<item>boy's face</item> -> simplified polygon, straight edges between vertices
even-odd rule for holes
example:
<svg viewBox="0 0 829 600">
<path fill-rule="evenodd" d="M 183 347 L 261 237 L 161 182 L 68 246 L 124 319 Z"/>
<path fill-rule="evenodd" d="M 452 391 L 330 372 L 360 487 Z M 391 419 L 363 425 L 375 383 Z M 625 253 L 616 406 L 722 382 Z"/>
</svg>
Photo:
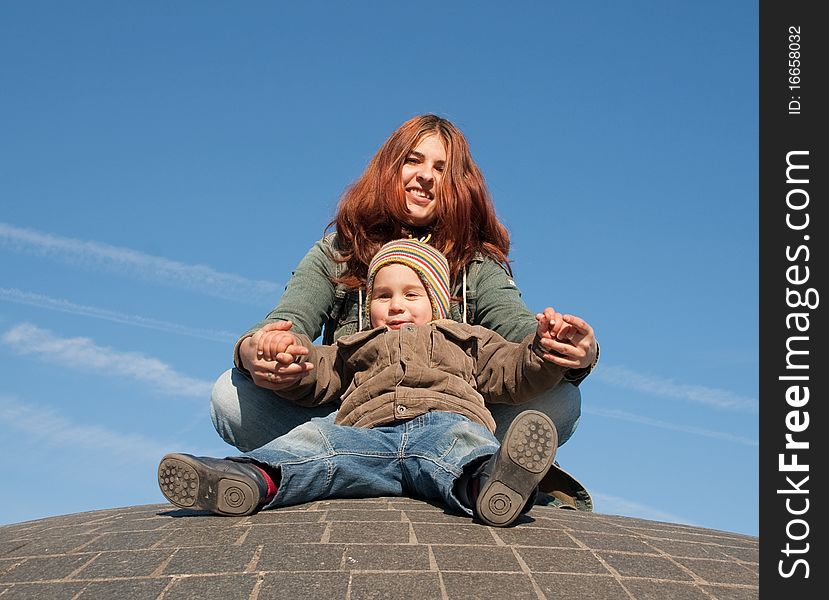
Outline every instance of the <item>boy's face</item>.
<svg viewBox="0 0 829 600">
<path fill-rule="evenodd" d="M 433 320 L 432 306 L 427 292 L 415 271 L 405 265 L 394 263 L 382 267 L 375 276 L 370 307 L 370 314 L 372 327 L 378 327 L 384 325 L 391 329 L 399 329 L 408 322 L 417 325 L 423 325 Z"/>
</svg>

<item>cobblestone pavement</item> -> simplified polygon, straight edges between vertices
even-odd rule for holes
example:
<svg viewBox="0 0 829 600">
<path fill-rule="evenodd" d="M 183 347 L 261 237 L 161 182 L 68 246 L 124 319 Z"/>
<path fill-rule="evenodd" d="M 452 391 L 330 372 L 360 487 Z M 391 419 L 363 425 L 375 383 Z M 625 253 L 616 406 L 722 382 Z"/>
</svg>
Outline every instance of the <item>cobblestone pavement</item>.
<svg viewBox="0 0 829 600">
<path fill-rule="evenodd" d="M 80 599 L 98 598 L 299 599 L 484 599 L 519 598 L 542 599 L 746 599 L 758 597 L 758 538 L 688 526 L 537 506 L 514 527 L 497 530 L 445 512 L 441 507 L 404 497 L 358 500 L 332 500 L 268 511 L 244 518 L 217 517 L 180 510 L 170 505 L 147 505 L 62 516 L 0 527 L 0 600 L 17 598 Z"/>
</svg>

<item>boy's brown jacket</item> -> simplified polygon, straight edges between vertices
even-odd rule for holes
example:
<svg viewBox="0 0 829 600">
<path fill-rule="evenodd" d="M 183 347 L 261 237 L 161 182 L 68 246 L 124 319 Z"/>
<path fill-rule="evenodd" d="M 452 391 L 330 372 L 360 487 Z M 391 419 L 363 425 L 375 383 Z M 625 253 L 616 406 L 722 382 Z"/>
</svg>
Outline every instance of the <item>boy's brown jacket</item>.
<svg viewBox="0 0 829 600">
<path fill-rule="evenodd" d="M 556 385 L 567 369 L 545 361 L 533 350 L 536 334 L 530 334 L 520 343 L 509 342 L 485 327 L 462 324 L 451 320 L 438 320 L 423 326 L 407 325 L 396 331 L 381 327 L 341 338 L 332 346 L 313 346 L 305 336 L 297 336 L 310 351 L 308 358 L 316 367 L 293 387 L 280 391 L 279 395 L 302 405 L 310 406 L 341 400 L 336 420 L 338 424 L 362 427 L 372 427 L 400 420 L 408 420 L 430 411 L 447 411 L 461 414 L 495 432 L 495 423 L 484 402 L 518 404 L 531 399 Z"/>
</svg>

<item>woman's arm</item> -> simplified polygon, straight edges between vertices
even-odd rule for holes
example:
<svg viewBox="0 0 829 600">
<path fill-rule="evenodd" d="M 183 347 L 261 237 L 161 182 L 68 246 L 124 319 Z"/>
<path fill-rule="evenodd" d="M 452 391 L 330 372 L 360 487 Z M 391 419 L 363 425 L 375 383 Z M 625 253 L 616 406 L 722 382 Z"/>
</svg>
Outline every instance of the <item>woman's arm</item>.
<svg viewBox="0 0 829 600">
<path fill-rule="evenodd" d="M 519 289 L 503 265 L 490 258 L 485 258 L 480 262 L 470 264 L 468 286 L 474 297 L 475 303 L 474 316 L 470 324 L 480 325 L 496 332 L 508 341 L 519 342 L 538 327 L 534 313 L 529 310 L 523 300 Z"/>
<path fill-rule="evenodd" d="M 315 243 L 296 268 L 287 284 L 278 306 L 269 313 L 266 318 L 249 329 L 237 342 L 234 348 L 234 363 L 241 371 L 249 373 L 254 370 L 250 368 L 258 359 L 256 352 L 256 344 L 251 342 L 250 338 L 268 324 L 283 321 L 293 322 L 292 331 L 305 335 L 312 340 L 318 337 L 334 302 L 334 285 L 332 281 L 337 266 L 331 255 L 333 234 Z M 280 386 L 254 377 L 254 382 L 261 387 L 277 390 Z"/>
</svg>

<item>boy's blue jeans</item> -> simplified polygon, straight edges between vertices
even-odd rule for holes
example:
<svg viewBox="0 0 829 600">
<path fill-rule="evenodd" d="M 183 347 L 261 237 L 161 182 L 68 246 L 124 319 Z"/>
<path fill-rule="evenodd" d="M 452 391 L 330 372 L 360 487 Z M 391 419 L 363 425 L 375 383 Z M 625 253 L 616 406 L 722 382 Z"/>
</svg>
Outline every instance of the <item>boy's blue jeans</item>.
<svg viewBox="0 0 829 600">
<path fill-rule="evenodd" d="M 277 495 L 265 508 L 297 504 L 330 497 L 357 497 L 410 495 L 445 502 L 450 508 L 472 516 L 472 510 L 462 504 L 454 493 L 453 486 L 467 465 L 497 452 L 500 444 L 487 429 L 458 414 L 443 412 L 430 412 L 408 421 L 372 428 L 341 426 L 334 423 L 335 413 L 321 418 L 315 418 L 257 449 L 243 454 L 255 461 L 279 469 L 281 473 Z"/>
</svg>

